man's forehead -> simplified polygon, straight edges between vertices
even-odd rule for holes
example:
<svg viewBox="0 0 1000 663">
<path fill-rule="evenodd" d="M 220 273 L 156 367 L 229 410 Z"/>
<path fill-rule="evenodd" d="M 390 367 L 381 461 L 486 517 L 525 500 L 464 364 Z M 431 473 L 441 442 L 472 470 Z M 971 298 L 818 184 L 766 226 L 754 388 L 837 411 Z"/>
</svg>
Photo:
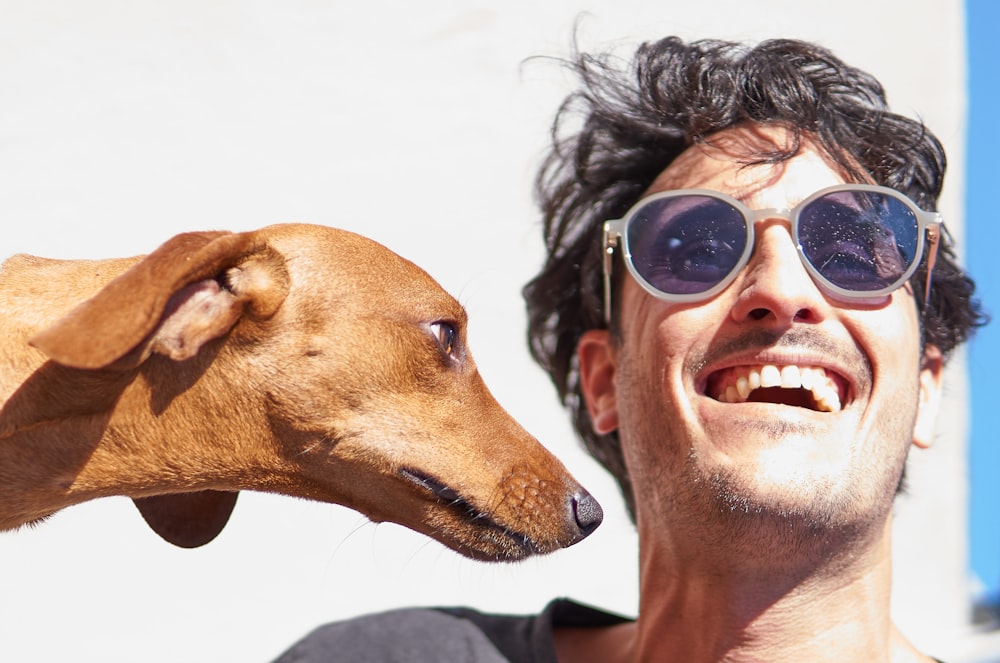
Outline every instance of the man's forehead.
<svg viewBox="0 0 1000 663">
<path fill-rule="evenodd" d="M 735 127 L 718 132 L 704 142 L 691 146 L 675 159 L 654 181 L 645 193 L 682 189 L 703 188 L 724 192 L 745 203 L 757 207 L 784 207 L 796 203 L 821 187 L 846 181 L 832 159 L 807 135 L 802 135 L 797 153 L 791 159 L 774 162 L 762 162 L 764 155 L 789 152 L 794 146 L 792 135 L 787 129 L 761 126 Z"/>
</svg>

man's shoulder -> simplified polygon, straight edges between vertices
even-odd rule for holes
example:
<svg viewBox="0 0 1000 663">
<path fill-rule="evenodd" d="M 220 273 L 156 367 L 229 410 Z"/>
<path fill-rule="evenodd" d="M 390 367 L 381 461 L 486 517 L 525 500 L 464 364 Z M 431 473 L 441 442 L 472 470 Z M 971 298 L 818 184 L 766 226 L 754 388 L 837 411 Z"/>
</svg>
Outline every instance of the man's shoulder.
<svg viewBox="0 0 1000 663">
<path fill-rule="evenodd" d="M 441 660 L 476 663 L 498 663 L 519 662 L 554 663 L 556 659 L 551 634 L 554 625 L 577 626 L 599 626 L 622 621 L 621 617 L 566 600 L 559 599 L 549 604 L 542 613 L 535 615 L 518 615 L 487 613 L 468 608 L 409 608 L 377 613 L 321 626 L 301 640 L 278 659 L 275 663 L 318 663 L 330 661 L 347 661 L 363 663 Z"/>
<path fill-rule="evenodd" d="M 435 660 L 474 661 L 485 663 L 502 663 L 506 661 L 491 643 L 473 623 L 442 610 L 426 608 L 412 608 L 382 612 L 324 625 L 310 633 L 282 655 L 275 663 L 318 663 L 330 661 L 375 662 L 387 661 L 416 662 Z"/>
</svg>

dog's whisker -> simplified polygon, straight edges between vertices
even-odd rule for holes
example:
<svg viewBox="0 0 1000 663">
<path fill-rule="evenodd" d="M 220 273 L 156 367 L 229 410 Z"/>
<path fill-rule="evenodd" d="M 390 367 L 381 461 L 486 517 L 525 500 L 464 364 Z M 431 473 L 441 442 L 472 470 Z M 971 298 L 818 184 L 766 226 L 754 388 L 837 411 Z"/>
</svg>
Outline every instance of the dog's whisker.
<svg viewBox="0 0 1000 663">
<path fill-rule="evenodd" d="M 305 447 L 295 455 L 301 457 L 309 454 L 316 450 L 320 446 L 321 442 L 317 441 Z"/>
</svg>

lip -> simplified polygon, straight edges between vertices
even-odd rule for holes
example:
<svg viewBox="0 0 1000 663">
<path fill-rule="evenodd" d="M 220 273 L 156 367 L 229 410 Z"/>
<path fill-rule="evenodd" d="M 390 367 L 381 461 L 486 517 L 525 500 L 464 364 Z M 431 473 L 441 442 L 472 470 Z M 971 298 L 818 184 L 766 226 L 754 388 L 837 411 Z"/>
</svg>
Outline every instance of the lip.
<svg viewBox="0 0 1000 663">
<path fill-rule="evenodd" d="M 452 511 L 462 519 L 476 526 L 499 527 L 492 519 L 474 506 L 456 491 L 429 475 L 414 469 L 403 468 L 399 472 L 400 476 L 411 483 L 423 489 L 432 496 L 446 508 Z"/>
<path fill-rule="evenodd" d="M 423 491 L 446 511 L 472 529 L 478 532 L 476 538 L 481 546 L 485 546 L 488 550 L 477 549 L 465 541 L 456 540 L 455 544 L 473 558 L 496 561 L 515 561 L 532 555 L 548 552 L 527 535 L 511 530 L 475 506 L 458 492 L 430 475 L 415 469 L 404 468 L 399 471 L 399 477 Z"/>
</svg>

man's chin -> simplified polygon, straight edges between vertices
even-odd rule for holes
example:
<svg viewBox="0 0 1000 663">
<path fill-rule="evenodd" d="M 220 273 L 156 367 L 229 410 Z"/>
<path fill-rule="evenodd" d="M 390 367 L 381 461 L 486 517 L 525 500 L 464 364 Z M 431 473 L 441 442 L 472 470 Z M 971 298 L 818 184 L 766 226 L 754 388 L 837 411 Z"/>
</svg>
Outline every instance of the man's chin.
<svg viewBox="0 0 1000 663">
<path fill-rule="evenodd" d="M 843 475 L 837 482 L 828 477 L 799 475 L 776 481 L 773 475 L 749 477 L 721 473 L 715 475 L 708 481 L 717 510 L 730 532 L 735 536 L 741 535 L 792 538 L 799 541 L 830 537 L 852 537 L 866 531 L 879 532 L 891 512 L 894 487 L 888 484 L 867 490 Z"/>
</svg>

